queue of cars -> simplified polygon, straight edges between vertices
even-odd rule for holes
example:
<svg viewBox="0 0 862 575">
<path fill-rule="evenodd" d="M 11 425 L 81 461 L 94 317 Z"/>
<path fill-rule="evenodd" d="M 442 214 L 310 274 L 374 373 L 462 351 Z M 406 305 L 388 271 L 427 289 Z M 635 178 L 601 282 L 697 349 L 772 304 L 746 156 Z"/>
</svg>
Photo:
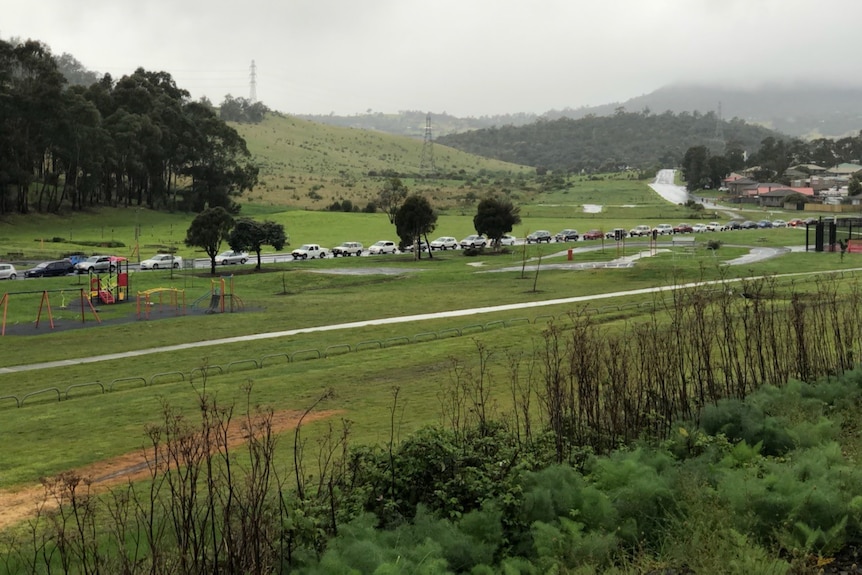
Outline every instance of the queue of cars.
<svg viewBox="0 0 862 575">
<path fill-rule="evenodd" d="M 659 224 L 653 227 L 643 224 L 628 230 L 624 228 L 614 228 L 606 232 L 595 228 L 581 234 L 576 229 L 566 228 L 553 235 L 547 230 L 536 230 L 523 239 L 526 244 L 606 239 L 613 240 L 664 235 L 713 232 L 745 229 L 793 228 L 816 224 L 818 218 L 794 219 L 786 220 L 732 220 L 725 224 L 715 221 L 704 223 Z M 10 263 L 0 263 L 0 280 L 4 279 L 54 277 L 74 274 L 115 272 L 118 268 L 118 257 L 107 255 L 94 255 L 76 261 L 65 259 L 42 262 L 22 272 Z M 299 260 L 343 256 L 378 255 L 399 253 L 398 244 L 389 240 L 380 240 L 365 249 L 362 243 L 353 241 L 343 242 L 330 250 L 317 244 L 305 244 L 292 251 L 292 258 Z M 430 242 L 421 241 L 419 248 L 424 251 L 482 248 L 488 246 L 490 241 L 482 235 L 472 234 L 459 241 L 454 236 L 441 236 Z M 183 258 L 172 254 L 158 254 L 140 262 L 140 270 L 178 269 L 183 267 Z M 246 264 L 250 259 L 248 252 L 228 250 L 215 257 L 218 265 Z M 500 246 L 512 246 L 516 244 L 516 237 L 506 234 L 500 240 Z"/>
</svg>

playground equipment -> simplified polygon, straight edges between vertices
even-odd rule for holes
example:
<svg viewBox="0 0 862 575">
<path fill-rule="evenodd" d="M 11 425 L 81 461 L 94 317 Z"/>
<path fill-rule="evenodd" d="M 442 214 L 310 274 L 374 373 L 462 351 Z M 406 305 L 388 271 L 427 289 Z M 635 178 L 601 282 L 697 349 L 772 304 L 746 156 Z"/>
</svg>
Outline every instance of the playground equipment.
<svg viewBox="0 0 862 575">
<path fill-rule="evenodd" d="M 65 306 L 65 290 L 44 290 L 40 291 L 9 292 L 4 294 L 0 301 L 3 309 L 2 320 L 0 323 L 0 336 L 5 336 L 6 328 L 7 315 L 10 299 L 10 295 L 41 294 L 40 304 L 35 322 L 35 327 L 38 328 L 44 310 L 47 316 L 51 330 L 55 328 L 54 319 L 50 301 L 49 293 L 60 293 L 63 304 L 61 307 Z M 89 308 L 97 323 L 102 323 L 98 315 L 90 300 L 86 295 L 86 290 L 79 289 L 81 313 L 81 322 L 86 324 L 86 309 Z"/>
<path fill-rule="evenodd" d="M 107 278 L 103 278 L 104 274 L 100 274 L 93 272 L 89 272 L 90 299 L 94 302 L 98 301 L 104 304 L 112 304 L 129 300 L 129 282 L 128 259 L 122 257 L 112 256 L 111 258 L 112 266 Z"/>
<path fill-rule="evenodd" d="M 242 300 L 234 293 L 233 276 L 230 275 L 227 282 L 224 277 L 217 279 L 211 279 L 211 285 L 210 292 L 203 295 L 193 302 L 192 306 L 197 307 L 205 300 L 209 299 L 209 304 L 205 312 L 208 314 L 229 312 L 231 313 L 241 311 L 244 307 Z"/>
<path fill-rule="evenodd" d="M 159 287 L 137 293 L 137 303 L 136 308 L 137 318 L 141 319 L 142 312 L 145 319 L 149 319 L 152 308 L 157 307 L 159 312 L 164 312 L 166 305 L 169 310 L 173 310 L 174 315 L 185 315 L 186 311 L 185 290 L 181 290 L 174 288 L 163 288 Z M 164 295 L 168 296 L 166 303 Z M 159 296 L 156 303 L 155 296 Z"/>
</svg>

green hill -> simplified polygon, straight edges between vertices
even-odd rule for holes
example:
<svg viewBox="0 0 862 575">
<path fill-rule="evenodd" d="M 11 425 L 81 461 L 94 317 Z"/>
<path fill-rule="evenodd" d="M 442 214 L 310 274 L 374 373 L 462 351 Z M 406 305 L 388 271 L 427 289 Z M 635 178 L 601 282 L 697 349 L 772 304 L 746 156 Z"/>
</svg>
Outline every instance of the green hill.
<svg viewBox="0 0 862 575">
<path fill-rule="evenodd" d="M 432 144 L 435 177 L 428 178 L 429 169 L 423 169 L 422 162 L 424 142 L 413 138 L 321 124 L 289 116 L 269 114 L 261 124 L 231 124 L 246 141 L 255 163 L 260 167 L 260 183 L 253 191 L 243 196 L 242 203 L 251 203 L 321 209 L 335 201 L 350 200 L 356 205 L 363 206 L 376 197 L 386 176 L 395 175 L 407 180 L 410 189 L 423 188 L 431 192 L 443 204 L 455 202 L 469 192 L 469 188 L 481 185 L 489 175 L 527 176 L 536 172 L 532 169 L 498 160 L 484 158 L 439 144 Z"/>
<path fill-rule="evenodd" d="M 762 140 L 770 136 L 781 139 L 781 135 L 765 128 L 751 125 L 737 119 L 729 122 L 718 120 L 714 114 L 629 113 L 621 109 L 611 116 L 592 116 L 576 120 L 566 118 L 550 121 L 541 121 L 525 126 L 505 126 L 440 137 L 439 142 L 467 152 L 520 164 L 566 171 L 615 171 L 627 168 L 649 169 L 653 167 L 678 165 L 688 148 L 701 145 L 706 146 L 715 153 L 724 153 L 727 146 L 742 150 L 750 154 L 758 150 Z"/>
</svg>

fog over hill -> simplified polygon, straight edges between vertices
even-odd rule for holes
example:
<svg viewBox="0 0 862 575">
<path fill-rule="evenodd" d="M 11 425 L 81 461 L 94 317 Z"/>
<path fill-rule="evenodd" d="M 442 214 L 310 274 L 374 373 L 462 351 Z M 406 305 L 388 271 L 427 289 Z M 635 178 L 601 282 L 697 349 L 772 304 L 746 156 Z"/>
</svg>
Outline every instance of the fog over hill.
<svg viewBox="0 0 862 575">
<path fill-rule="evenodd" d="M 713 86 L 677 84 L 664 87 L 649 93 L 626 100 L 598 106 L 551 110 L 541 115 L 525 113 L 460 118 L 444 113 L 430 112 L 432 132 L 434 136 L 458 133 L 482 128 L 527 125 L 540 119 L 581 118 L 591 115 L 608 116 L 623 108 L 629 112 L 642 112 L 646 110 L 658 114 L 668 111 L 706 114 L 711 112 L 726 120 L 737 118 L 748 123 L 764 126 L 790 136 L 811 139 L 819 137 L 835 138 L 857 134 L 862 128 L 862 88 L 819 85 L 766 85 L 744 89 Z M 428 111 L 400 111 L 396 113 L 372 112 L 348 116 L 328 115 L 302 115 L 301 117 L 318 122 L 420 137 L 424 135 Z"/>
</svg>

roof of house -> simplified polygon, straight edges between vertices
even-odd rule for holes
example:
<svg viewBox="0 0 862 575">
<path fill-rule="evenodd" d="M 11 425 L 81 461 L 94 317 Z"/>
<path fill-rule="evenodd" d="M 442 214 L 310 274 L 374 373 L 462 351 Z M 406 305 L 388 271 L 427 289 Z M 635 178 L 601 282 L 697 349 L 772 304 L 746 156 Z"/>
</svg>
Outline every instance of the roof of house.
<svg viewBox="0 0 862 575">
<path fill-rule="evenodd" d="M 851 175 L 856 173 L 862 171 L 862 165 L 850 163 L 842 163 L 828 169 L 827 172 L 832 174 L 839 175 Z"/>
<path fill-rule="evenodd" d="M 813 188 L 803 188 L 781 187 L 779 188 L 772 188 L 767 191 L 757 194 L 761 197 L 781 197 L 795 194 L 799 194 L 807 196 L 813 196 L 814 194 Z"/>
</svg>

